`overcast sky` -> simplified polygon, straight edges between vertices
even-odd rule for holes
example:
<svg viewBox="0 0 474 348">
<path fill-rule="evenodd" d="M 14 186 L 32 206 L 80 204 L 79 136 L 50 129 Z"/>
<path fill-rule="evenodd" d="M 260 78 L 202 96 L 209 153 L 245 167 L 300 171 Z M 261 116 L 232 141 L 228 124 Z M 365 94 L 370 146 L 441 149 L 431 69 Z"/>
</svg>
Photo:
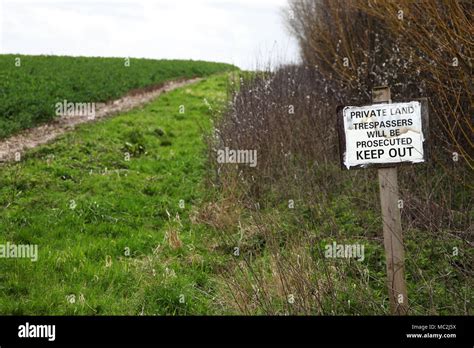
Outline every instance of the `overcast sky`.
<svg viewBox="0 0 474 348">
<path fill-rule="evenodd" d="M 298 51 L 294 41 L 287 32 L 283 24 L 282 9 L 287 5 L 285 0 L 46 0 L 0 0 L 0 52 L 5 53 L 132 57 L 195 59 L 233 63 L 242 68 L 251 69 L 270 60 L 274 64 L 280 62 L 295 62 L 298 58 Z"/>
</svg>

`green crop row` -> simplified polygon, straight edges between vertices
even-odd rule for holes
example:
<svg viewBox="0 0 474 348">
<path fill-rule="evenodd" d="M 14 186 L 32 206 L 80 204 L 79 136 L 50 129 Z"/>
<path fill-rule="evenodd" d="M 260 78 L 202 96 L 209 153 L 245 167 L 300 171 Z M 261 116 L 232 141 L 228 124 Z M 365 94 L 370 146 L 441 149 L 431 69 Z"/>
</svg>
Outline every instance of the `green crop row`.
<svg viewBox="0 0 474 348">
<path fill-rule="evenodd" d="M 55 115 L 55 104 L 64 100 L 74 103 L 82 103 L 103 102 L 117 98 L 131 90 L 160 84 L 168 80 L 180 78 L 201 77 L 237 68 L 228 64 L 199 61 L 179 60 L 162 60 L 111 58 L 98 58 L 50 56 L 0 55 L 0 139 L 23 129 L 29 128 L 53 119 Z"/>
</svg>

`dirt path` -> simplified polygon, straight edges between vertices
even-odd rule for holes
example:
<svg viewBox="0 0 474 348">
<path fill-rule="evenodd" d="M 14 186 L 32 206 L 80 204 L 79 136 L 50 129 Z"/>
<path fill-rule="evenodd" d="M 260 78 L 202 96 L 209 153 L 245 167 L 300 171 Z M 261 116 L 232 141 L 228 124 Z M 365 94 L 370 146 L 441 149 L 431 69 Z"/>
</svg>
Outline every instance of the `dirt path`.
<svg viewBox="0 0 474 348">
<path fill-rule="evenodd" d="M 123 112 L 128 111 L 136 107 L 141 106 L 151 101 L 166 92 L 200 81 L 200 78 L 171 81 L 166 83 L 160 87 L 148 88 L 141 90 L 132 91 L 125 96 L 117 100 L 106 103 L 96 103 L 95 117 L 92 121 L 87 115 L 83 116 L 70 116 L 60 117 L 55 119 L 49 123 L 33 128 L 25 130 L 4 140 L 0 140 L 0 164 L 14 160 L 17 153 L 22 154 L 27 150 L 52 141 L 60 135 L 72 130 L 78 125 L 84 123 L 91 122 Z"/>
</svg>

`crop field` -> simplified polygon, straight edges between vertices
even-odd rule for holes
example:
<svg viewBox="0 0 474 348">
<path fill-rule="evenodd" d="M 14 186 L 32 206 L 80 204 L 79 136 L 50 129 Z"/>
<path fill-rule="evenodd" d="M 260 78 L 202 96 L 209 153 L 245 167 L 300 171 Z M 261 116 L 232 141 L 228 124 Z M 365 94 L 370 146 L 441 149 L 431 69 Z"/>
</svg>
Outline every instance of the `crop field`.
<svg viewBox="0 0 474 348">
<path fill-rule="evenodd" d="M 75 103 L 83 103 L 104 102 L 118 98 L 131 90 L 158 85 L 171 79 L 201 77 L 228 70 L 234 68 L 228 64 L 203 62 L 199 61 L 161 60 L 114 58 L 99 58 L 44 56 L 0 55 L 0 139 L 20 130 L 34 126 L 54 118 L 55 112 L 55 104 L 64 101 Z"/>
</svg>

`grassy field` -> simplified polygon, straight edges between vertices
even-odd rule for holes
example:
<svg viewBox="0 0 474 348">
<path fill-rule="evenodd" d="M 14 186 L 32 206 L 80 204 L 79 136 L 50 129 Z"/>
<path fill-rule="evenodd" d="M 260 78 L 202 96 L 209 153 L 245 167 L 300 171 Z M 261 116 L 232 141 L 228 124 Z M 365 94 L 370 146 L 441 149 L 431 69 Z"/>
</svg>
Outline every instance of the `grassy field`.
<svg viewBox="0 0 474 348">
<path fill-rule="evenodd" d="M 208 76 L 217 73 L 236 68 L 228 64 L 197 61 L 137 59 L 113 58 L 99 58 L 48 56 L 0 55 L 0 139 L 18 131 L 52 119 L 55 114 L 55 103 L 66 101 L 74 103 L 84 103 L 103 102 L 117 98 L 134 89 L 158 85 L 172 79 Z"/>
<path fill-rule="evenodd" d="M 28 153 L 21 162 L 0 167 L 0 243 L 37 244 L 39 256 L 37 262 L 24 259 L 3 259 L 0 263 L 0 314 L 36 315 L 57 314 L 99 315 L 110 314 L 147 315 L 170 314 L 208 314 L 225 312 L 214 297 L 215 283 L 211 278 L 214 269 L 219 267 L 226 257 L 210 253 L 208 244 L 213 235 L 201 225 L 190 223 L 189 214 L 203 198 L 202 176 L 205 171 L 206 147 L 201 135 L 211 128 L 209 104 L 215 110 L 226 98 L 226 76 L 210 77 L 201 83 L 166 94 L 147 106 L 109 120 L 83 125 L 77 130 L 62 137 L 56 142 Z M 132 155 L 127 161 L 126 152 Z"/>
<path fill-rule="evenodd" d="M 336 164 L 324 163 L 303 171 L 291 162 L 281 162 L 291 175 L 282 175 L 277 181 L 262 174 L 262 163 L 269 151 L 259 151 L 259 168 L 223 166 L 217 176 L 214 152 L 217 146 L 212 128 L 226 121 L 234 127 L 226 132 L 228 139 L 246 134 L 232 118 L 232 110 L 219 114 L 228 97 L 228 75 L 219 75 L 163 95 L 147 106 L 110 119 L 83 125 L 53 143 L 28 152 L 21 162 L 0 166 L 0 244 L 38 244 L 38 260 L 0 259 L 0 314 L 35 315 L 186 315 L 258 314 L 389 315 L 380 210 L 377 205 L 378 187 L 374 171 L 343 173 Z M 450 233 L 433 235 L 420 224 L 407 223 L 410 205 L 404 211 L 407 282 L 411 314 L 469 314 L 472 310 L 472 279 L 470 273 L 473 251 L 462 238 L 453 237 L 456 230 L 464 231 L 465 219 L 459 212 Z M 324 246 L 333 244 L 361 244 L 365 246 L 364 260 L 327 259 Z M 255 107 L 253 93 L 244 95 L 240 103 Z M 254 190 L 258 182 L 268 183 L 274 190 Z M 262 127 L 245 128 L 256 134 L 248 139 L 257 139 Z M 408 168 L 400 173 L 409 180 L 414 168 Z M 307 182 L 296 181 L 305 174 L 311 175 Z M 241 111 L 239 118 L 251 114 Z M 241 94 L 249 87 L 243 83 Z"/>
</svg>

